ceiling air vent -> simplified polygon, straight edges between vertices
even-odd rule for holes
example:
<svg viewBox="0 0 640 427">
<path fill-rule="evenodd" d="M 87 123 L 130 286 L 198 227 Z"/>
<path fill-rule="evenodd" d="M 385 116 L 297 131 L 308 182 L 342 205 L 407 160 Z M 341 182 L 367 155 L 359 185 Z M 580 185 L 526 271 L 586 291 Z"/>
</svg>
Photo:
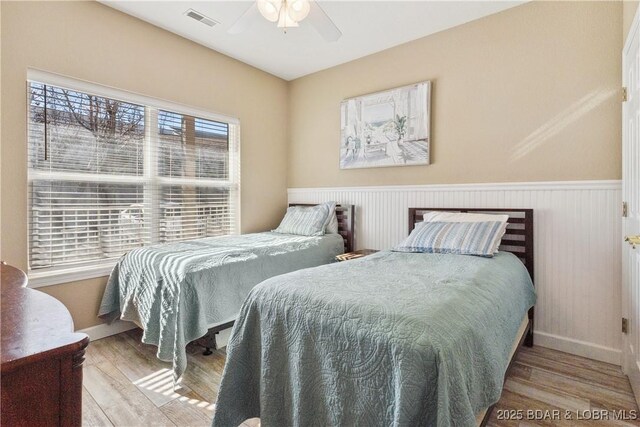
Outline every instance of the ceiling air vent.
<svg viewBox="0 0 640 427">
<path fill-rule="evenodd" d="M 185 15 L 202 23 L 208 26 L 212 27 L 218 24 L 218 22 L 212 19 L 207 17 L 199 12 L 196 11 L 192 9 L 188 9 L 185 13 Z"/>
</svg>

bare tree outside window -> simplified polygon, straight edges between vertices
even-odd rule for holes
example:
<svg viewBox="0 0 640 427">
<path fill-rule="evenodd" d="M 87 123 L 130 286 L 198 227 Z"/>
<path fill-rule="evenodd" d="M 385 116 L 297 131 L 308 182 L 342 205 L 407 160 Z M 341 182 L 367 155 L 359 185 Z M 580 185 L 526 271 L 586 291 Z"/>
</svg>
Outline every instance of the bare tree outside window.
<svg viewBox="0 0 640 427">
<path fill-rule="evenodd" d="M 135 175 L 143 175 L 143 152 L 145 111 L 144 106 L 36 83 L 30 83 L 30 102 L 31 118 L 30 122 L 31 142 L 38 145 L 32 151 L 32 166 L 36 168 L 66 170 L 80 172 Z M 48 155 L 45 161 L 44 149 L 45 127 L 47 131 L 47 140 Z"/>
<path fill-rule="evenodd" d="M 126 184 L 114 182 L 96 182 L 91 175 L 143 176 L 144 123 L 145 111 L 143 106 L 38 83 L 30 83 L 30 119 L 29 123 L 30 165 L 33 170 L 65 173 L 87 174 L 86 179 L 65 180 L 36 180 L 31 183 L 31 224 L 34 231 L 30 249 L 34 266 L 56 264 L 69 260 L 76 263 L 78 259 L 116 256 L 127 250 L 144 244 L 145 234 L 138 231 L 144 228 L 144 212 L 134 220 L 122 217 L 121 212 L 129 207 L 143 202 L 144 193 L 143 184 Z"/>
</svg>

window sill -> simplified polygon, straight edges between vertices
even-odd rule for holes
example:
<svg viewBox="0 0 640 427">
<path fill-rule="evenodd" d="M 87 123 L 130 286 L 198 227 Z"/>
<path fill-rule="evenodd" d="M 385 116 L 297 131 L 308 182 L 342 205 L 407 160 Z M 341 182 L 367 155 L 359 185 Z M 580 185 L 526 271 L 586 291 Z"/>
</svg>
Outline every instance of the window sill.
<svg viewBox="0 0 640 427">
<path fill-rule="evenodd" d="M 97 265 L 42 271 L 29 271 L 28 276 L 28 282 L 27 287 L 32 288 L 37 288 L 62 284 L 83 280 L 109 276 L 109 275 L 116 264 L 117 260 L 111 262 Z"/>
</svg>

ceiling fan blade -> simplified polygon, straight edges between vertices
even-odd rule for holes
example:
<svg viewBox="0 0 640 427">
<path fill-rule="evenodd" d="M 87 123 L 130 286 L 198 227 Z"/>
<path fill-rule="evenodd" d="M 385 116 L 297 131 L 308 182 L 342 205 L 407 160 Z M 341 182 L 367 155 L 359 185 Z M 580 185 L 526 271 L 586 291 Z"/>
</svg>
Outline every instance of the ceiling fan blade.
<svg viewBox="0 0 640 427">
<path fill-rule="evenodd" d="M 328 42 L 335 42 L 342 36 L 341 32 L 325 12 L 316 1 L 311 1 L 310 4 L 311 8 L 307 19 L 321 36 Z"/>
<path fill-rule="evenodd" d="M 243 32 L 247 29 L 254 17 L 258 14 L 258 10 L 257 3 L 253 1 L 253 3 L 238 19 L 227 31 L 230 34 L 239 34 Z"/>
</svg>

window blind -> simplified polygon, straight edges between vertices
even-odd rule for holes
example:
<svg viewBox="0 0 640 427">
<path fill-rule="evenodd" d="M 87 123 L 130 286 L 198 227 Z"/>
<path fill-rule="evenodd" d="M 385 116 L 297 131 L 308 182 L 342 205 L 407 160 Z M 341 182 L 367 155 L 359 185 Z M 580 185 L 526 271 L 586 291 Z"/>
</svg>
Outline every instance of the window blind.
<svg viewBox="0 0 640 427">
<path fill-rule="evenodd" d="M 235 126 L 228 124 L 163 110 L 159 110 L 157 114 L 158 132 L 156 133 L 157 141 L 154 145 L 158 147 L 156 200 L 158 204 L 158 241 L 166 242 L 210 236 L 230 234 L 234 231 L 234 225 L 237 212 L 233 200 L 237 198 L 236 174 L 233 167 L 238 163 L 233 158 L 236 151 L 230 150 L 231 142 L 237 139 Z"/>
<path fill-rule="evenodd" d="M 99 265 L 116 259 L 131 249 L 151 244 L 230 234 L 238 232 L 239 174 L 239 125 L 167 109 L 148 103 L 142 104 L 126 100 L 126 94 L 117 99 L 29 80 L 28 88 L 29 246 L 29 270 L 47 271 L 68 267 Z"/>
</svg>

